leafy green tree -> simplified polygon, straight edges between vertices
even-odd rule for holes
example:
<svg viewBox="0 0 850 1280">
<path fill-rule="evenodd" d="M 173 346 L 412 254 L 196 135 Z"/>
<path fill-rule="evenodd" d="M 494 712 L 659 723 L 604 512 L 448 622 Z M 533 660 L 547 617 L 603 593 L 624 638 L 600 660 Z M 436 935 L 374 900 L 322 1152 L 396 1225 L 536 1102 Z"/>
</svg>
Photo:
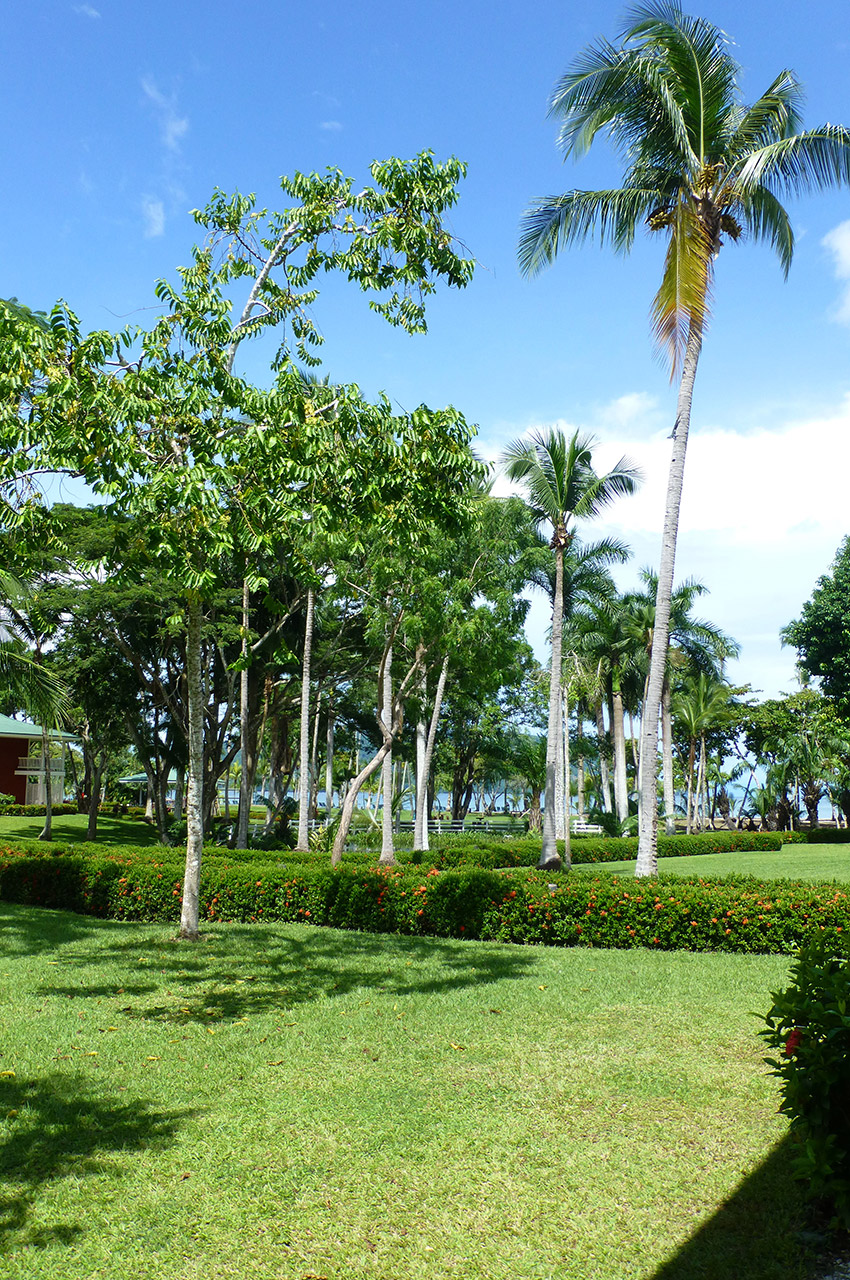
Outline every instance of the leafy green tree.
<svg viewBox="0 0 850 1280">
<path fill-rule="evenodd" d="M 310 313 L 319 274 L 337 270 L 370 294 L 370 305 L 388 321 L 414 332 L 424 330 L 424 301 L 440 280 L 459 287 L 468 283 L 474 264 L 456 254 L 441 217 L 455 201 L 463 166 L 454 159 L 441 166 L 427 152 L 408 164 L 394 159 L 371 166 L 376 186 L 358 189 L 337 170 L 281 180 L 292 205 L 276 214 L 256 209 L 253 198 L 219 193 L 196 216 L 207 237 L 175 284 L 160 280 L 156 291 L 167 312 L 149 332 L 81 338 L 76 320 L 60 308 L 50 315 L 52 345 L 33 342 L 38 327 L 18 317 L 14 340 L 31 355 L 22 372 L 14 360 L 5 362 L 7 412 L 0 425 L 20 467 L 41 451 L 49 466 L 75 469 L 122 511 L 146 523 L 148 551 L 160 570 L 183 592 L 188 706 L 187 856 L 180 936 L 196 938 L 202 845 L 203 729 L 201 659 L 204 596 L 217 586 L 219 563 L 235 552 L 250 557 L 309 515 L 317 526 L 352 518 L 353 508 L 427 523 L 465 483 L 470 469 L 467 427 L 453 410 L 433 414 L 423 408 L 403 418 L 393 415 L 386 400 L 367 406 L 356 389 L 306 388 L 296 363 L 315 364 L 320 335 Z M 283 334 L 275 362 L 277 380 L 271 391 L 260 391 L 233 375 L 233 354 L 243 341 L 275 328 Z M 235 281 L 251 281 L 240 317 L 234 322 L 230 294 Z M 417 457 L 419 487 L 404 486 L 402 458 Z M 306 513 L 303 490 L 309 480 L 311 503 Z"/>
<path fill-rule="evenodd" d="M 781 633 L 783 642 L 796 648 L 802 670 L 818 680 L 825 695 L 833 701 L 843 716 L 850 718 L 850 537 L 846 537 L 839 548 L 829 572 L 820 577 L 810 599 L 804 604 L 799 618 L 787 625 Z"/>
<path fill-rule="evenodd" d="M 550 113 L 561 121 L 559 144 L 565 155 L 582 156 L 600 133 L 609 138 L 626 166 L 621 187 L 595 191 L 577 190 L 539 200 L 525 217 L 519 248 L 521 269 L 532 274 L 552 261 L 562 247 L 584 241 L 595 233 L 619 251 L 629 251 L 640 223 L 667 237 L 667 252 L 661 285 L 651 309 L 656 337 L 680 378 L 658 579 L 657 616 L 649 682 L 642 723 L 642 756 L 648 766 L 643 770 L 640 841 L 636 875 L 657 873 L 657 745 L 659 713 L 665 669 L 679 512 L 694 382 L 709 311 L 715 261 L 725 239 L 763 241 L 775 250 L 786 273 L 791 263 L 795 239 L 781 198 L 850 181 L 850 131 L 834 124 L 799 132 L 802 89 L 791 72 L 783 69 L 755 104 L 744 106 L 738 94 L 739 69 L 723 31 L 704 19 L 685 15 L 676 0 L 657 0 L 631 10 L 615 44 L 601 39 L 582 52 L 558 83 L 550 101 Z"/>
<path fill-rule="evenodd" d="M 568 439 L 561 431 L 551 430 L 547 434 L 535 433 L 510 445 L 503 456 L 508 477 L 523 484 L 530 510 L 536 521 L 552 527 L 550 545 L 554 553 L 555 571 L 551 641 L 552 646 L 549 699 L 547 781 L 544 808 L 542 853 L 539 864 L 541 868 L 559 868 L 563 863 L 557 850 L 555 819 L 557 758 L 561 736 L 562 635 L 564 612 L 564 556 L 576 533 L 569 523 L 597 517 L 617 496 L 634 493 L 639 473 L 623 458 L 605 475 L 597 475 L 592 466 L 593 439 L 577 432 Z"/>
</svg>

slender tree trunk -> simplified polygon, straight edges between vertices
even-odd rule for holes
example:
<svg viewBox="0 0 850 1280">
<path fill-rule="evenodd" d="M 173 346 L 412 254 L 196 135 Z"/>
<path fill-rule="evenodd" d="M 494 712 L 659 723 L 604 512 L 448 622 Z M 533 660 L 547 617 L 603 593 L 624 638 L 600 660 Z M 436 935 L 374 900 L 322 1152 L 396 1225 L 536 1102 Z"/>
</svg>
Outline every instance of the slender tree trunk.
<svg viewBox="0 0 850 1280">
<path fill-rule="evenodd" d="M 330 822 L 333 805 L 333 794 L 334 786 L 333 779 L 335 715 L 333 703 L 333 696 L 332 692 L 329 699 L 326 738 L 326 766 L 325 770 L 326 818 Z"/>
<path fill-rule="evenodd" d="M 578 821 L 582 823 L 586 821 L 585 803 L 585 760 L 583 755 L 579 755 L 577 762 L 577 813 Z"/>
<path fill-rule="evenodd" d="M 248 581 L 246 577 L 243 581 L 242 617 L 242 643 L 241 647 L 242 667 L 240 671 L 240 752 L 241 760 L 240 793 L 235 846 L 239 849 L 247 849 L 248 845 L 253 776 L 251 754 L 249 712 L 249 673 L 248 669 L 249 649 L 250 597 Z"/>
<path fill-rule="evenodd" d="M 316 705 L 313 720 L 313 727 L 310 770 L 310 793 L 308 814 L 309 820 L 316 821 L 318 814 L 319 762 L 319 752 L 318 748 L 321 705 L 321 688 L 319 683 L 317 687 Z"/>
<path fill-rule="evenodd" d="M 667 835 L 675 835 L 675 804 L 673 766 L 671 699 L 669 680 L 665 673 L 665 677 L 662 693 L 661 716 L 663 771 L 663 786 L 665 821 L 665 831 Z"/>
<path fill-rule="evenodd" d="M 538 865 L 542 869 L 558 869 L 563 865 L 557 849 L 556 826 L 556 814 L 557 808 L 556 785 L 558 766 L 558 756 L 561 749 L 561 689 L 563 606 L 563 546 L 558 543 L 555 547 L 555 589 L 552 620 L 550 684 L 546 760 L 546 784 L 544 806 L 541 856 Z"/>
<path fill-rule="evenodd" d="M 695 756 L 695 738 L 691 737 L 689 745 L 686 809 L 686 834 L 691 835 L 693 827 L 693 783 Z"/>
<path fill-rule="evenodd" d="M 174 816 L 177 821 L 183 816 L 184 802 L 185 771 L 181 766 L 177 766 L 176 773 L 174 805 Z"/>
<path fill-rule="evenodd" d="M 637 877 L 657 875 L 657 771 L 659 711 L 667 658 L 677 534 L 694 384 L 702 342 L 701 326 L 691 322 L 679 390 L 664 521 L 647 697 L 643 712 L 641 753 L 645 763 L 642 775 L 639 844 L 635 873 Z"/>
<path fill-rule="evenodd" d="M 449 657 L 445 654 L 440 671 L 435 692 L 433 707 L 425 743 L 421 774 L 417 776 L 417 814 L 421 808 L 422 818 L 419 848 L 423 851 L 429 851 L 429 832 L 428 827 L 430 812 L 430 800 L 431 792 L 430 779 L 437 731 L 448 673 Z"/>
<path fill-rule="evenodd" d="M 563 692 L 564 716 L 564 769 L 566 809 L 565 816 L 565 850 L 564 865 L 568 870 L 571 866 L 571 832 L 570 827 L 571 811 L 571 778 L 569 728 L 569 704 L 568 699 L 569 693 L 568 689 Z"/>
<path fill-rule="evenodd" d="M 617 817 L 620 824 L 627 821 L 629 814 L 629 806 L 624 719 L 622 693 L 617 682 L 612 692 L 612 728 L 614 763 L 614 791 Z"/>
<path fill-rule="evenodd" d="M 603 810 L 606 814 L 612 812 L 611 799 L 611 790 L 609 766 L 607 751 L 607 742 L 602 701 L 600 697 L 595 706 L 595 718 L 599 747 L 600 779 L 602 795 Z"/>
<path fill-rule="evenodd" d="M 308 590 L 303 653 L 299 745 L 299 816 L 296 849 L 300 851 L 309 851 L 310 754 L 310 696 L 311 662 L 314 615 L 314 592 L 312 585 Z"/>
<path fill-rule="evenodd" d="M 45 770 L 44 775 L 45 782 L 44 786 L 45 792 L 45 821 L 38 838 L 42 841 L 50 841 L 52 837 L 52 781 L 49 737 L 46 729 L 42 727 L 42 761 Z"/>
<path fill-rule="evenodd" d="M 424 813 L 427 790 L 427 781 L 424 771 L 424 767 L 427 737 L 426 711 L 427 697 L 427 671 L 423 668 L 419 682 L 419 713 L 416 726 L 415 753 L 416 757 L 415 772 L 414 829 L 413 849 L 420 852 L 428 846 L 423 843 L 423 824 L 427 834 L 427 818 Z"/>
<path fill-rule="evenodd" d="M 705 787 L 705 747 L 704 738 L 700 736 L 700 749 L 698 763 L 695 814 L 697 831 L 703 830 L 706 824 Z"/>
<path fill-rule="evenodd" d="M 565 840 L 565 766 L 564 743 L 563 692 L 560 699 L 556 771 L 556 788 L 555 792 L 556 812 L 555 832 L 557 840 Z M 494 811 L 495 809 L 495 795 L 494 797 Z"/>
<path fill-rule="evenodd" d="M 393 799 L 393 762 L 392 743 L 383 760 L 381 768 L 382 810 L 382 843 L 379 861 L 382 864 L 395 865 L 392 801 Z M 384 665 L 382 687 L 379 691 L 382 704 L 382 713 L 385 724 L 391 724 L 393 699 L 392 690 L 392 647 L 390 644 Z"/>
<path fill-rule="evenodd" d="M 186 807 L 187 831 L 186 861 L 179 937 L 188 940 L 198 940 L 200 883 L 203 842 L 203 726 L 204 702 L 201 671 L 202 661 L 202 608 L 200 596 L 192 592 L 188 602 L 186 649 L 189 757 L 187 802 Z"/>
<path fill-rule="evenodd" d="M 103 773 L 105 765 L 104 755 L 95 758 L 92 769 L 86 840 L 90 842 L 97 841 L 97 825 Z"/>
</svg>

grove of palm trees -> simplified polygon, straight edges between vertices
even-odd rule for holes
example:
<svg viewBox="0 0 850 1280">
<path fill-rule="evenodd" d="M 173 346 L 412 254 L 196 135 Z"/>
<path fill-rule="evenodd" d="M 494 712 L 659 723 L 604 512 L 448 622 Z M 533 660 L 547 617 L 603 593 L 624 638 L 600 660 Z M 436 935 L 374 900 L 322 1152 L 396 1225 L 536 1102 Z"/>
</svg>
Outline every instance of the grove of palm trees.
<svg viewBox="0 0 850 1280">
<path fill-rule="evenodd" d="M 515 304 L 514 362 L 497 349 L 476 292 L 496 278 L 461 219 L 477 178 L 462 159 L 388 145 L 363 179 L 327 163 L 322 148 L 347 143 L 349 99 L 312 88 L 321 154 L 251 193 L 222 127 L 220 162 L 175 270 L 161 256 L 189 184 L 194 127 L 181 105 L 187 74 L 141 73 L 139 90 L 158 131 L 158 162 L 140 182 L 147 293 L 75 300 L 57 263 L 55 304 L 10 278 L 0 303 L 0 907 L 9 1023 L 0 1056 L 0 1253 L 14 1277 L 362 1276 L 678 1280 L 740 1273 L 742 1280 L 821 1280 L 848 1257 L 850 994 L 850 537 L 841 527 L 826 571 L 812 559 L 804 598 L 754 571 L 734 613 L 723 579 L 761 563 L 746 508 L 738 541 L 723 543 L 725 491 L 708 492 L 700 403 L 760 345 L 730 347 L 723 297 L 768 258 L 793 282 L 794 232 L 811 200 L 844 197 L 850 182 L 850 128 L 804 123 L 802 82 L 785 68 L 752 94 L 753 71 L 720 24 L 671 0 L 645 0 L 588 43 L 577 25 L 547 105 L 561 156 L 588 172 L 588 186 L 529 201 L 509 250 L 527 315 Z M 600 333 L 595 398 L 549 413 L 524 344 L 536 327 L 542 349 L 564 312 L 572 327 L 556 358 L 568 406 L 589 333 Z M 524 381 L 522 409 L 476 424 L 458 370 L 476 367 L 505 392 Z M 644 333 L 631 312 L 633 266 L 642 275 L 657 242 L 664 258 Z M 623 390 L 619 369 L 651 368 L 653 338 L 670 402 Z M 768 630 L 795 667 L 780 689 L 748 655 Z M 265 93 L 265 47 L 241 64 L 239 24 L 222 54 Z M 718 440 L 753 430 L 730 396 Z M 112 19 L 87 4 L 72 11 L 94 40 Z M 782 622 L 762 621 L 759 600 L 768 587 L 781 598 Z M 439 345 L 454 313 L 468 342 Z M 805 552 L 813 533 L 803 511 L 792 531 Z M 604 258 L 593 244 L 621 255 L 615 288 Z M 821 241 L 842 263 L 842 225 Z M 654 424 L 645 448 L 632 424 Z M 193 52 L 192 77 L 213 65 Z"/>
</svg>

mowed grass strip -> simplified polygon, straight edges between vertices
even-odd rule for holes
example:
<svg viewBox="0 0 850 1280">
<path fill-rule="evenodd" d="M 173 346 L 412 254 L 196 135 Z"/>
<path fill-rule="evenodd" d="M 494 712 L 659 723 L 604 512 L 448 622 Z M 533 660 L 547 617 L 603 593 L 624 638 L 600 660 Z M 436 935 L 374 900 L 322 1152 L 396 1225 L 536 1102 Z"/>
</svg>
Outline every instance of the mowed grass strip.
<svg viewBox="0 0 850 1280">
<path fill-rule="evenodd" d="M 735 1275 L 737 1280 L 793 1280 L 806 1274 L 797 1239 L 801 1208 L 789 1174 L 776 1086 L 763 1065 L 754 1016 L 788 974 L 786 957 L 542 949 L 353 934 L 301 926 L 210 926 L 199 945 L 176 944 L 162 927 L 130 925 L 0 904 L 0 1052 L 0 1270 L 12 1280 L 241 1277 L 413 1280 L 437 1277 L 682 1280 Z"/>
<path fill-rule="evenodd" d="M 850 846 L 823 844 L 789 845 L 780 851 L 741 851 L 685 857 L 659 859 L 659 875 L 669 874 L 692 878 L 720 878 L 730 874 L 754 876 L 761 879 L 787 879 L 814 883 L 835 881 L 847 885 L 850 881 Z M 635 859 L 601 864 L 575 864 L 571 873 L 582 874 L 611 873 L 617 875 L 634 877 Z"/>
</svg>

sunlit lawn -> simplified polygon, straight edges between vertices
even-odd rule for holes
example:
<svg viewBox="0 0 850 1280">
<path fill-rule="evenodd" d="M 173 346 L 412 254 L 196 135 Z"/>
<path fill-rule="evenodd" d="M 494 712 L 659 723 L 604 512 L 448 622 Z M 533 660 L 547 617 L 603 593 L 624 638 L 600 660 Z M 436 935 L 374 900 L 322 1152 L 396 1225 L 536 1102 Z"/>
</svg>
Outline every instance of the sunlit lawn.
<svg viewBox="0 0 850 1280">
<path fill-rule="evenodd" d="M 850 845 L 794 845 L 777 852 L 743 851 L 686 857 L 660 858 L 658 862 L 659 873 L 680 875 L 688 877 L 720 877 L 732 874 L 741 874 L 766 878 L 783 878 L 816 881 L 838 881 L 850 884 Z M 633 860 L 601 864 L 576 864 L 573 869 L 577 873 L 609 871 L 619 875 L 634 876 L 635 864 Z"/>
<path fill-rule="evenodd" d="M 142 819 L 131 817 L 116 817 L 101 813 L 98 817 L 97 838 L 98 844 L 109 845 L 121 844 L 139 846 L 157 844 L 156 827 Z M 45 818 L 13 815 L 0 815 L 0 840 L 37 840 L 43 828 Z M 85 842 L 87 836 L 88 814 L 75 814 L 55 815 L 52 820 L 52 842 L 57 843 Z"/>
<path fill-rule="evenodd" d="M 764 1067 L 755 1016 L 787 974 L 787 958 L 526 948 L 354 934 L 296 926 L 212 926 L 198 946 L 174 943 L 164 927 L 127 925 L 0 904 L 2 1031 L 0 1066 L 1 1275 L 34 1279 L 255 1277 L 400 1280 L 451 1277 L 581 1280 L 793 1279 L 803 1274 L 796 1236 L 800 1208 L 791 1185 L 776 1086 Z"/>
</svg>

